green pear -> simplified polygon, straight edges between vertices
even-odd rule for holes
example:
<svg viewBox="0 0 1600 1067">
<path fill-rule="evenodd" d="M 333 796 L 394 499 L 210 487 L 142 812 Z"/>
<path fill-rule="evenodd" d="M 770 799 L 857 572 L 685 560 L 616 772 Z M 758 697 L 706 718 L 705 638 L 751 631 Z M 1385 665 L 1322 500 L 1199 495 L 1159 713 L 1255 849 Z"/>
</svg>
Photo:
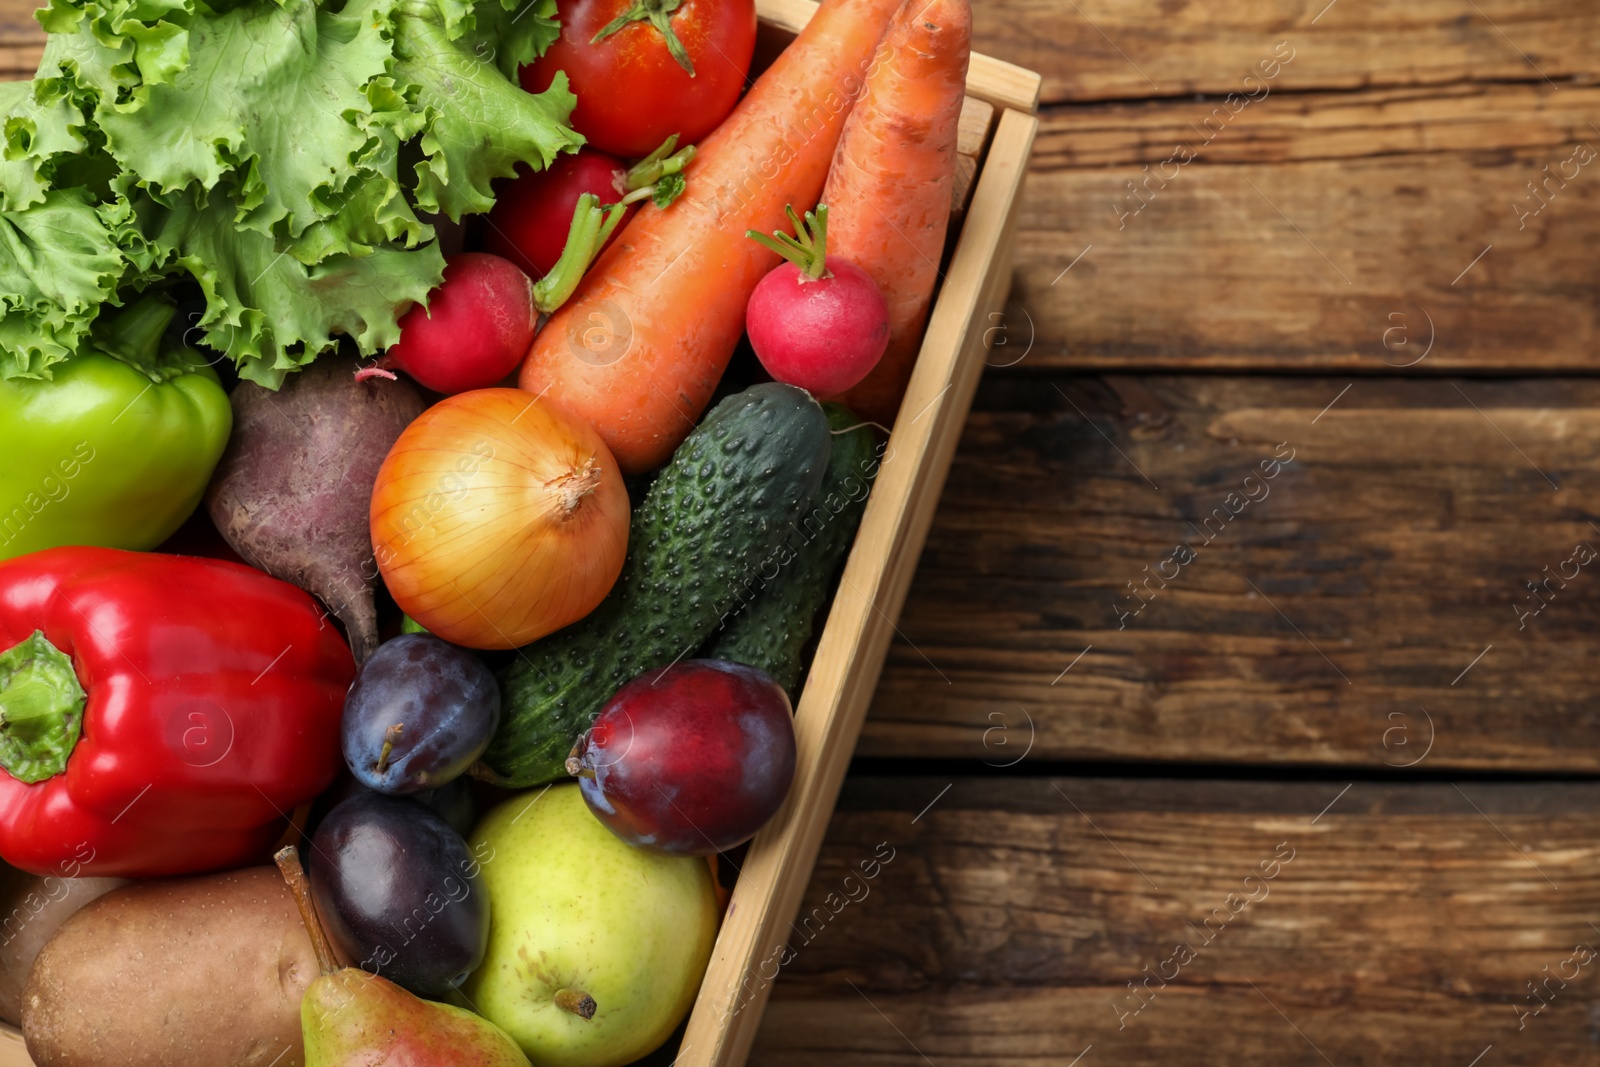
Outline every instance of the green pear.
<svg viewBox="0 0 1600 1067">
<path fill-rule="evenodd" d="M 484 816 L 471 840 L 493 918 L 486 957 L 463 988 L 479 1012 L 507 1032 L 539 1067 L 610 1067 L 630 1063 L 661 1045 L 691 1008 L 709 960 L 720 919 L 709 866 L 703 858 L 662 856 L 626 845 L 592 815 L 574 783 L 518 795 Z"/>
</svg>

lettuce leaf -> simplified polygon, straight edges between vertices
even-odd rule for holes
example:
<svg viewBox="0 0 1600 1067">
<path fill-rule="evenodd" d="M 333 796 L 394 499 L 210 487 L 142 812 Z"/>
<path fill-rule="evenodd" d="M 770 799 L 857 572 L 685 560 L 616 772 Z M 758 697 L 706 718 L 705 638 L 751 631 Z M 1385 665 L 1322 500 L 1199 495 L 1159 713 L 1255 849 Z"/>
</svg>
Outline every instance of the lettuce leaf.
<svg viewBox="0 0 1600 1067">
<path fill-rule="evenodd" d="M 328 204 L 358 174 L 369 180 L 383 176 L 366 165 L 379 144 L 358 125 L 369 106 L 365 84 L 386 72 L 392 50 L 387 37 L 391 0 L 354 0 L 338 14 L 330 14 L 309 0 L 259 0 L 212 18 L 195 18 L 188 32 L 189 65 L 169 82 L 137 86 L 125 104 L 100 107 L 95 115 L 112 155 L 147 187 L 169 196 L 195 183 L 207 191 L 232 172 L 240 224 L 270 236 L 281 221 L 291 238 L 334 211 Z"/>
<path fill-rule="evenodd" d="M 193 277 L 206 298 L 206 310 L 196 324 L 206 345 L 226 352 L 238 363 L 240 376 L 273 389 L 281 385 L 286 375 L 334 347 L 340 334 L 353 338 L 362 354 L 372 354 L 398 340 L 397 309 L 422 300 L 442 279 L 444 260 L 435 241 L 415 250 L 379 248 L 364 256 L 335 254 L 310 267 L 276 246 L 271 238 L 233 224 L 231 205 L 219 197 L 203 208 L 187 202 L 151 213 L 156 230 L 148 236 L 152 245 L 169 251 L 170 263 Z"/>
<path fill-rule="evenodd" d="M 126 265 L 107 224 L 82 190 L 50 190 L 28 208 L 0 213 L 0 377 L 50 378 L 50 366 L 71 356 L 85 336 L 103 304 L 113 299 Z"/>
<path fill-rule="evenodd" d="M 144 294 L 193 284 L 207 302 L 198 324 L 206 342 L 236 360 L 242 376 L 275 388 L 291 372 L 348 337 L 367 355 L 396 341 L 399 317 L 441 281 L 444 260 L 429 214 L 459 218 L 493 206 L 493 179 L 512 175 L 519 163 L 539 168 L 583 143 L 569 125 L 575 100 L 563 79 L 538 96 L 520 90 L 515 74 L 558 38 L 554 0 L 50 0 L 37 17 L 50 35 L 37 77 L 0 90 L 0 377 L 48 375 L 51 363 L 70 357 L 102 310 Z"/>
<path fill-rule="evenodd" d="M 561 73 L 545 93 L 530 96 L 515 81 L 516 67 L 537 57 L 560 33 L 552 18 L 555 0 L 523 0 L 508 9 L 500 0 L 480 0 L 473 16 L 462 16 L 454 0 L 402 0 L 402 16 L 397 22 L 395 77 L 412 88 L 428 122 L 420 143 L 426 158 L 417 165 L 415 198 L 420 209 L 458 220 L 467 212 L 485 212 L 493 205 L 492 179 L 512 176 L 519 161 L 543 170 L 561 151 L 576 151 L 584 139 L 570 128 L 570 115 L 576 101 Z"/>
</svg>

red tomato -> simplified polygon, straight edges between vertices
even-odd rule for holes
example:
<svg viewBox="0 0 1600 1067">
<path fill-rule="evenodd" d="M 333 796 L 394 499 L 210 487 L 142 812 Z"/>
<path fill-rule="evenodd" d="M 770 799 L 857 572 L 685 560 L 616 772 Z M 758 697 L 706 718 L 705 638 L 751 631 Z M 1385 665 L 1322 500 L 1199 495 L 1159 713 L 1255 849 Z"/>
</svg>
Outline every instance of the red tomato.
<svg viewBox="0 0 1600 1067">
<path fill-rule="evenodd" d="M 680 147 L 699 141 L 729 115 L 744 88 L 753 53 L 756 28 L 755 0 L 559 0 L 560 38 L 539 60 L 520 71 L 523 88 L 536 93 L 548 89 L 557 71 L 565 71 L 577 100 L 571 123 L 594 147 L 617 156 L 635 158 L 651 153 L 672 133 L 680 134 Z M 667 37 L 651 20 L 663 19 L 680 43 L 694 69 L 693 77 L 669 51 Z M 620 16 L 637 12 L 639 17 L 596 43 L 592 39 Z"/>
</svg>

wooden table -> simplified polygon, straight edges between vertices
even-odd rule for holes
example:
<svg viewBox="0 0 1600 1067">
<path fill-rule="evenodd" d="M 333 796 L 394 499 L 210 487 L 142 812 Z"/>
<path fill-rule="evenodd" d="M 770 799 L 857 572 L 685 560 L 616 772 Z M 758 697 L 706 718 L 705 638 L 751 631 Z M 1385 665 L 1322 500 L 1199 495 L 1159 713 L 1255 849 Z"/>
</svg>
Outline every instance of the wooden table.
<svg viewBox="0 0 1600 1067">
<path fill-rule="evenodd" d="M 1013 303 L 994 325 L 990 362 L 870 720 L 792 942 L 774 991 L 752 1063 L 777 1065 L 1128 1064 L 1593 1064 L 1600 1039 L 1600 655 L 1600 381 L 1587 376 L 1600 336 L 1600 158 L 1600 52 L 1600 7 L 1553 0 L 978 0 L 976 48 L 1046 73 L 1044 123 L 1024 216 Z M 0 68 L 32 69 L 37 29 L 0 17 Z"/>
<path fill-rule="evenodd" d="M 877 697 L 751 1062 L 764 1065 L 1141 1064 L 1570 1064 L 1600 1059 L 1600 442 L 1600 275 L 1600 7 L 1552 0 L 1258 0 L 977 0 L 976 48 L 1045 73 L 1043 125 L 1023 213 L 1015 286 Z"/>
</svg>

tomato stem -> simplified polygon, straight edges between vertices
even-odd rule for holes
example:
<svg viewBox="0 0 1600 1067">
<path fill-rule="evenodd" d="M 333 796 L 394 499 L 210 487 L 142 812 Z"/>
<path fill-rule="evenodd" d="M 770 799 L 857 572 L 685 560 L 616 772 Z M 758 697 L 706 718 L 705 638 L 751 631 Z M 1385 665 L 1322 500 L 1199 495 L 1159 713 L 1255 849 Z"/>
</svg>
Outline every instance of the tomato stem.
<svg viewBox="0 0 1600 1067">
<path fill-rule="evenodd" d="M 831 276 L 826 268 L 826 232 L 828 208 L 825 204 L 818 204 L 814 212 L 808 211 L 802 221 L 791 206 L 786 206 L 786 212 L 795 230 L 796 237 L 777 230 L 769 237 L 754 230 L 747 231 L 747 236 L 794 263 L 808 279 L 817 280 Z"/>
<path fill-rule="evenodd" d="M 632 6 L 603 28 L 590 41 L 596 44 L 635 21 L 649 21 L 662 35 L 669 53 L 691 77 L 695 76 L 694 66 L 686 50 L 672 28 L 669 17 L 680 7 L 682 0 L 633 0 Z"/>
</svg>

